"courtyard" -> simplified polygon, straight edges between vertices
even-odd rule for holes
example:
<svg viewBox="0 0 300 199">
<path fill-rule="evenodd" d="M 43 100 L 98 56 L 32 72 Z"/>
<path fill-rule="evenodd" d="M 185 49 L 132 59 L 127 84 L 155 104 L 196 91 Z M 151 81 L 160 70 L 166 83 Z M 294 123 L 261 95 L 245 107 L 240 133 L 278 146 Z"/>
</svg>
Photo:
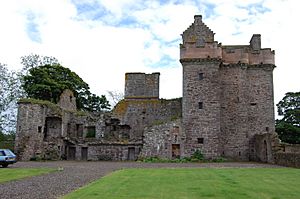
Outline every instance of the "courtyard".
<svg viewBox="0 0 300 199">
<path fill-rule="evenodd" d="M 139 168 L 143 169 L 152 168 L 208 168 L 254 168 L 252 169 L 261 168 L 285 168 L 276 165 L 248 162 L 235 162 L 213 163 L 153 163 L 131 162 L 110 162 L 94 161 L 90 162 L 78 161 L 60 161 L 38 162 L 30 161 L 32 162 L 19 162 L 5 169 L 9 170 L 16 168 L 48 168 L 57 169 L 57 172 L 51 172 L 47 174 L 21 179 L 2 183 L 0 187 L 0 192 L 2 193 L 1 198 L 5 199 L 18 198 L 26 199 L 41 198 L 56 198 L 61 197 L 83 186 L 115 171 L 130 168 Z M 1 170 L 5 170 L 2 167 Z"/>
</svg>

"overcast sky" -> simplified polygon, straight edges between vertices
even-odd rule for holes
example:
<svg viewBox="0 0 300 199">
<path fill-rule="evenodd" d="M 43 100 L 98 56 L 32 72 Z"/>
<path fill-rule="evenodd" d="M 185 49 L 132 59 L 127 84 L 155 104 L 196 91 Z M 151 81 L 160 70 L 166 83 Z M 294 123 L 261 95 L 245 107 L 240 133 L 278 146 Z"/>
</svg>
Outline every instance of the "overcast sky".
<svg viewBox="0 0 300 199">
<path fill-rule="evenodd" d="M 91 91 L 99 95 L 104 94 L 108 91 L 124 91 L 124 77 L 126 72 L 144 72 L 148 73 L 161 72 L 160 98 L 182 97 L 182 68 L 179 62 L 179 46 L 182 32 L 192 23 L 196 14 L 201 14 L 205 24 L 215 32 L 215 40 L 225 45 L 248 45 L 252 34 L 262 34 L 262 47 L 275 50 L 275 61 L 277 67 L 274 71 L 275 104 L 289 91 L 300 91 L 300 68 L 298 60 L 300 43 L 299 38 L 299 22 L 300 16 L 299 7 L 300 1 L 296 0 L 174 0 L 167 1 L 143 0 L 0 0 L 0 63 L 7 64 L 10 69 L 21 69 L 20 57 L 32 53 L 47 56 L 54 56 L 66 67 L 77 73 L 85 81 L 90 85 Z"/>
</svg>

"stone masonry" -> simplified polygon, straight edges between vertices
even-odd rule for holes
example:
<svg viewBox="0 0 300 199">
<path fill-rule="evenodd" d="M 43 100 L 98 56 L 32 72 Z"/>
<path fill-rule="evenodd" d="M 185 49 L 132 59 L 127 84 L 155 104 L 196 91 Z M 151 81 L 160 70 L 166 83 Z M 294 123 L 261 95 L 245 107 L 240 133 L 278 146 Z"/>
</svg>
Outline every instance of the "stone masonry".
<svg viewBox="0 0 300 199">
<path fill-rule="evenodd" d="M 254 151 L 249 140 L 255 135 L 270 132 L 275 132 L 274 121 L 273 82 L 273 77 L 272 73 L 274 66 L 274 51 L 268 48 L 261 48 L 261 36 L 255 33 L 250 41 L 250 45 L 241 45 L 223 46 L 214 39 L 214 33 L 203 23 L 201 15 L 196 15 L 194 23 L 182 34 L 183 42 L 180 47 L 180 61 L 183 67 L 183 103 L 182 110 L 183 130 L 186 134 L 185 155 L 189 156 L 198 148 L 205 154 L 206 158 L 214 158 L 222 156 L 240 160 L 248 160 Z"/>
<path fill-rule="evenodd" d="M 183 98 L 167 100 L 159 98 L 159 81 L 160 73 L 147 74 L 143 73 L 125 73 L 125 96 L 110 113 L 84 113 L 76 110 L 76 101 L 71 91 L 67 90 L 62 93 L 58 104 L 33 100 L 21 100 L 19 104 L 16 140 L 16 152 L 21 160 L 28 160 L 34 158 L 52 159 L 89 160 L 135 160 L 139 157 L 183 158 L 192 156 L 194 152 L 200 150 L 206 159 L 213 159 L 221 157 L 237 160 L 246 161 L 253 160 L 269 162 L 273 162 L 277 157 L 274 152 L 277 142 L 274 136 L 275 130 L 273 88 L 274 51 L 269 48 L 261 48 L 261 37 L 258 33 L 253 35 L 248 45 L 234 45 L 226 46 L 214 40 L 214 33 L 202 21 L 202 15 L 196 15 L 192 24 L 183 32 L 180 47 L 180 60 L 183 70 Z"/>
</svg>

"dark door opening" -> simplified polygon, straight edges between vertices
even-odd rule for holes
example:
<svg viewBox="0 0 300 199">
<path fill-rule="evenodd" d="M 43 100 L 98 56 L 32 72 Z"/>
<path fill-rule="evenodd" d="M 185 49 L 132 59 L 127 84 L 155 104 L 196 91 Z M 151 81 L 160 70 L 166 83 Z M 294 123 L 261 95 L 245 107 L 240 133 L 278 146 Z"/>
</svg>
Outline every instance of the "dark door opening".
<svg viewBox="0 0 300 199">
<path fill-rule="evenodd" d="M 172 144 L 172 157 L 173 159 L 178 158 L 180 158 L 180 144 Z"/>
<path fill-rule="evenodd" d="M 128 160 L 135 160 L 135 148 L 133 147 L 129 147 L 128 150 Z"/>
<path fill-rule="evenodd" d="M 68 153 L 67 160 L 75 160 L 75 159 L 76 155 L 75 157 L 76 153 L 76 147 L 70 146 L 68 148 Z"/>
<path fill-rule="evenodd" d="M 267 143 L 265 139 L 264 142 L 264 155 L 263 162 L 268 162 L 268 152 Z"/>
<path fill-rule="evenodd" d="M 86 147 L 82 147 L 81 150 L 81 160 L 87 160 L 88 158 L 88 148 Z"/>
</svg>

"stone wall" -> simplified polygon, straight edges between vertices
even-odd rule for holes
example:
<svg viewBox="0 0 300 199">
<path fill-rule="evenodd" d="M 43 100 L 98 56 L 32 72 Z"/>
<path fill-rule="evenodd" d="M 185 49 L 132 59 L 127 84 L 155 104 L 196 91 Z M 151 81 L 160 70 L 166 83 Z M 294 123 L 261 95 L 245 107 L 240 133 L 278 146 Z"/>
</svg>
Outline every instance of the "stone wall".
<svg viewBox="0 0 300 199">
<path fill-rule="evenodd" d="M 54 107 L 52 111 L 48 107 L 46 104 L 40 104 L 28 102 L 20 102 L 18 110 L 17 127 L 16 137 L 15 144 L 15 152 L 19 159 L 24 160 L 28 160 L 37 156 L 44 156 L 44 154 L 49 153 L 44 148 L 50 147 L 51 152 L 53 148 L 52 145 L 58 145 L 60 141 L 54 138 L 60 137 L 62 132 L 61 123 L 61 112 L 57 111 L 60 107 Z M 47 116 L 58 121 L 58 124 L 54 124 L 46 120 Z"/>
<path fill-rule="evenodd" d="M 250 41 L 250 45 L 241 45 L 223 46 L 214 41 L 213 33 L 202 21 L 202 17 L 197 15 L 193 24 L 184 31 L 182 36 L 183 40 L 180 49 L 180 59 L 183 69 L 183 104 L 182 109 L 183 129 L 186 134 L 186 138 L 185 155 L 190 156 L 194 150 L 199 149 L 202 151 L 206 158 L 214 158 L 220 156 L 224 156 L 231 159 L 242 160 L 249 160 L 254 154 L 255 149 L 251 141 L 255 135 L 262 134 L 275 131 L 273 87 L 274 51 L 268 48 L 264 49 L 261 48 L 261 36 L 258 34 L 254 34 Z"/>
<path fill-rule="evenodd" d="M 166 124 L 157 125 L 145 128 L 144 135 L 143 143 L 144 143 L 140 156 L 140 158 L 151 157 L 156 157 L 168 159 L 182 157 L 184 153 L 184 143 L 185 137 L 182 131 L 182 127 L 180 119 L 174 121 L 165 123 Z"/>
<path fill-rule="evenodd" d="M 143 132 L 145 127 L 150 126 L 157 124 L 162 124 L 169 121 L 174 120 L 181 117 L 181 99 L 177 99 L 167 100 L 162 99 L 158 100 L 159 99 L 141 100 L 142 99 L 130 100 L 124 99 L 118 103 L 113 111 L 113 117 L 120 119 L 121 124 L 128 125 L 130 126 L 130 140 L 132 141 L 136 140 L 137 141 L 142 141 Z"/>
<path fill-rule="evenodd" d="M 91 142 L 88 147 L 88 160 L 114 160 L 112 161 L 119 160 L 135 160 L 137 159 L 141 149 L 141 145 L 131 144 L 99 144 L 93 145 Z M 130 154 L 131 152 L 130 151 L 132 150 L 132 154 Z"/>
<path fill-rule="evenodd" d="M 206 158 L 215 158 L 221 155 L 220 150 L 219 138 L 220 134 L 220 85 L 219 70 L 220 60 L 216 59 L 200 59 L 196 60 L 181 60 L 183 67 L 183 100 L 182 109 L 183 129 L 186 135 L 185 152 L 185 156 L 191 156 L 198 148 L 204 154 Z"/>
<path fill-rule="evenodd" d="M 276 164 L 284 166 L 300 168 L 300 153 L 283 152 L 276 152 L 274 156 L 275 162 Z"/>
<path fill-rule="evenodd" d="M 15 144 L 15 152 L 20 160 L 41 159 L 47 159 L 56 160 L 60 159 L 75 160 L 99 159 L 101 155 L 105 156 L 110 154 L 112 160 L 124 160 L 128 158 L 136 159 L 141 148 L 140 143 L 133 143 L 129 145 L 129 138 L 130 126 L 126 125 L 121 125 L 119 120 L 111 117 L 110 113 L 97 113 L 97 114 L 74 111 L 63 109 L 57 105 L 50 102 L 38 100 L 24 99 L 19 102 L 17 129 Z M 119 155 L 119 151 L 123 151 L 123 155 Z M 95 152 L 99 156 L 96 159 Z M 133 146 L 135 151 L 133 154 Z M 89 148 L 90 144 L 93 147 Z"/>
<path fill-rule="evenodd" d="M 249 85 L 247 79 L 247 66 L 238 64 L 234 65 L 222 65 L 220 69 L 220 93 L 221 115 L 220 120 L 221 124 L 220 141 L 222 148 L 222 156 L 232 159 L 243 160 L 248 160 L 249 154 L 249 144 L 248 113 L 247 109 L 249 105 L 248 95 Z"/>
<path fill-rule="evenodd" d="M 279 150 L 276 150 L 274 154 L 274 163 L 280 165 L 284 166 L 300 168 L 300 145 L 298 144 L 294 144 L 280 143 L 278 146 Z"/>
<path fill-rule="evenodd" d="M 125 99 L 153 99 L 151 98 L 158 99 L 159 97 L 159 79 L 160 73 L 144 74 L 146 73 L 126 73 L 125 76 Z"/>
</svg>

